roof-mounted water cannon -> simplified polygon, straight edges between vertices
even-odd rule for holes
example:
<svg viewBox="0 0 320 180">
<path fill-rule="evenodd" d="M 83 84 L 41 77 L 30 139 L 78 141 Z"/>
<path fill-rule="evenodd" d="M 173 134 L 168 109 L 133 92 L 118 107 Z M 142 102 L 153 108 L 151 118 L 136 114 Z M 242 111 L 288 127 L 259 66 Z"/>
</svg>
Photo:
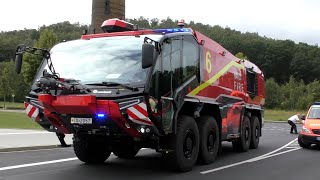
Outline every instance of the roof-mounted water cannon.
<svg viewBox="0 0 320 180">
<path fill-rule="evenodd" d="M 123 20 L 117 19 L 119 18 L 115 18 L 113 19 L 109 19 L 103 22 L 101 26 L 102 30 L 106 33 L 117 32 L 130 31 L 134 31 L 139 29 L 137 25 L 132 24 Z"/>
<path fill-rule="evenodd" d="M 185 26 L 185 22 L 182 18 L 182 20 L 178 22 L 178 26 L 181 28 L 183 28 Z"/>
</svg>

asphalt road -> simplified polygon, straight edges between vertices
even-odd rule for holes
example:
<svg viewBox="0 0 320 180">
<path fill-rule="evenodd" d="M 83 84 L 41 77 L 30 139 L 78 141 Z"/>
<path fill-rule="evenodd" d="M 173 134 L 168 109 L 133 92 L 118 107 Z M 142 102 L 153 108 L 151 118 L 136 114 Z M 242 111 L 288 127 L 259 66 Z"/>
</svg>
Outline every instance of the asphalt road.
<svg viewBox="0 0 320 180">
<path fill-rule="evenodd" d="M 264 125 L 263 136 L 258 149 L 243 153 L 238 153 L 233 151 L 230 143 L 223 143 L 223 151 L 215 163 L 209 165 L 203 166 L 198 165 L 194 167 L 193 171 L 185 173 L 180 173 L 172 172 L 166 165 L 159 154 L 147 149 L 141 150 L 135 159 L 131 160 L 121 160 L 112 155 L 109 158 L 103 165 L 87 165 L 76 159 L 72 148 L 54 149 L 43 150 L 0 153 L 0 180 L 45 180 L 68 179 L 85 180 L 90 179 L 95 180 L 118 179 L 159 179 L 163 180 L 176 179 L 190 180 L 211 179 L 239 179 L 280 180 L 295 180 L 299 179 L 310 180 L 320 179 L 319 163 L 320 155 L 320 149 L 314 146 L 310 149 L 301 149 L 296 141 L 297 135 L 293 134 L 289 134 L 289 125 L 284 123 L 268 123 Z"/>
</svg>

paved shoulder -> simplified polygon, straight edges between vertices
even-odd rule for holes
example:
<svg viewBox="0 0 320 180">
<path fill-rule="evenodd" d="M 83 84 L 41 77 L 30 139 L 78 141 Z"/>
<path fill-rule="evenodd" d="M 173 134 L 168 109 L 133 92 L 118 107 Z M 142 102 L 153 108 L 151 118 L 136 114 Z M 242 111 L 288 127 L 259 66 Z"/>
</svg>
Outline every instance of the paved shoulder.
<svg viewBox="0 0 320 180">
<path fill-rule="evenodd" d="M 59 145 L 60 143 L 55 133 L 47 132 L 48 131 L 34 130 L 30 130 L 10 129 L 0 129 L 0 151 L 6 149 L 10 148 L 10 149 L 26 147 L 46 146 Z M 67 135 L 65 139 L 69 145 L 72 141 L 72 135 Z"/>
</svg>

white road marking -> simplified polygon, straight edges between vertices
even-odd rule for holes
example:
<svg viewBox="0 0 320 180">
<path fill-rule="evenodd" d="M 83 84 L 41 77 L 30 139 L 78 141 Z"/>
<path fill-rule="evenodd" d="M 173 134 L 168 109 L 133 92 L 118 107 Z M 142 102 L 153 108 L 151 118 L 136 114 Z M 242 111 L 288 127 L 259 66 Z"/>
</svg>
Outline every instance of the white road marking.
<svg viewBox="0 0 320 180">
<path fill-rule="evenodd" d="M 12 151 L 4 152 L 0 152 L 0 154 L 5 154 L 16 153 L 31 152 L 43 151 L 47 151 L 56 150 L 60 148 L 52 148 L 50 149 L 42 149 L 28 150 L 22 150 Z"/>
<path fill-rule="evenodd" d="M 290 152 L 301 149 L 302 148 L 295 148 L 285 151 L 274 154 L 267 156 L 255 159 L 252 159 L 248 162 L 253 162 L 265 159 L 276 156 Z"/>
<path fill-rule="evenodd" d="M 0 167 L 0 171 L 2 171 L 16 169 L 28 167 L 44 165 L 49 164 L 59 163 L 64 162 L 78 160 L 77 156 L 72 158 L 62 159 L 56 160 L 46 161 L 34 163 L 25 164 L 10 166 L 4 167 Z M 141 150 L 145 150 L 149 148 L 141 148 Z M 112 152 L 111 154 L 113 154 Z"/>
<path fill-rule="evenodd" d="M 272 157 L 280 155 L 285 153 L 289 153 L 289 152 L 301 149 L 302 148 L 296 148 L 281 152 L 278 152 L 279 151 L 285 148 L 293 143 L 297 140 L 297 138 L 292 141 L 281 147 L 275 150 L 260 156 L 250 159 L 236 163 L 220 167 L 204 171 L 200 172 L 202 174 L 206 174 L 214 172 L 225 169 L 236 166 L 247 163 L 249 163 L 261 160 Z M 277 151 L 278 153 L 276 153 Z"/>
<path fill-rule="evenodd" d="M 74 157 L 75 158 L 70 158 L 57 160 L 47 161 L 34 163 L 24 164 L 12 166 L 2 167 L 1 166 L 0 171 L 3 171 L 8 170 L 21 168 L 34 166 L 38 166 L 42 165 L 51 164 L 63 162 L 78 160 L 78 158 Z"/>
<path fill-rule="evenodd" d="M 13 135 L 22 135 L 37 134 L 49 134 L 53 132 L 20 132 L 18 133 L 0 133 L 0 136 Z"/>
<path fill-rule="evenodd" d="M 279 151 L 285 148 L 293 143 L 297 140 L 297 138 L 291 141 L 285 145 L 275 150 L 260 156 L 259 157 L 267 156 L 274 153 Z"/>
</svg>

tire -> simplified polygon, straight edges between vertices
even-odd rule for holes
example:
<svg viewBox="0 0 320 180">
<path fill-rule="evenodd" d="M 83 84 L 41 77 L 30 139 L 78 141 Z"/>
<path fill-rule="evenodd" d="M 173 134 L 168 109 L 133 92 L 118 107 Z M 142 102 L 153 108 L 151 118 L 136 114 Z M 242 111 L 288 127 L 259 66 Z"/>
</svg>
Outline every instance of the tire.
<svg viewBox="0 0 320 180">
<path fill-rule="evenodd" d="M 241 131 L 240 138 L 232 142 L 233 148 L 235 150 L 240 152 L 244 152 L 248 151 L 250 146 L 251 140 L 251 127 L 249 118 L 246 116 L 245 116 L 243 121 L 241 125 Z"/>
<path fill-rule="evenodd" d="M 173 152 L 171 152 L 167 155 L 169 159 L 169 161 L 171 165 L 174 170 L 182 172 L 191 171 L 195 163 L 196 163 L 199 151 L 199 133 L 197 125 L 195 121 L 192 117 L 183 115 L 182 115 L 178 117 L 177 130 L 176 134 L 173 137 Z"/>
<path fill-rule="evenodd" d="M 201 164 L 209 164 L 213 162 L 216 158 L 218 153 L 220 142 L 219 129 L 216 121 L 213 117 L 209 116 L 203 116 L 196 120 L 198 121 L 197 122 L 200 136 L 200 145 L 198 158 L 198 162 Z"/>
<path fill-rule="evenodd" d="M 251 119 L 251 139 L 250 148 L 253 149 L 257 149 L 259 145 L 259 143 L 261 132 L 261 128 L 259 120 L 257 116 L 252 116 Z"/>
<path fill-rule="evenodd" d="M 312 145 L 309 143 L 304 143 L 302 140 L 301 135 L 298 136 L 298 141 L 299 145 L 303 148 L 308 148 Z"/>
<path fill-rule="evenodd" d="M 134 158 L 139 151 L 140 149 L 136 144 L 132 143 L 128 144 L 122 144 L 116 145 L 112 148 L 113 152 L 113 154 L 119 158 L 126 159 L 130 159 Z"/>
<path fill-rule="evenodd" d="M 110 156 L 111 152 L 109 149 L 107 141 L 102 137 L 87 135 L 74 135 L 73 142 L 74 151 L 79 160 L 81 160 L 81 161 L 89 164 L 102 163 Z"/>
</svg>

